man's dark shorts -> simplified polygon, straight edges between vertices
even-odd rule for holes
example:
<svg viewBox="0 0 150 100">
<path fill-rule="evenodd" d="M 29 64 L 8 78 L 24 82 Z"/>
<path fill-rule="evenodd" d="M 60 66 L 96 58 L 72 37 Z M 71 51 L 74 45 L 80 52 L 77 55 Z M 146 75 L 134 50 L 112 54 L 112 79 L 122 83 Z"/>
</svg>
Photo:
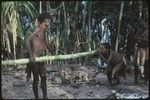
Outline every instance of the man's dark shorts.
<svg viewBox="0 0 150 100">
<path fill-rule="evenodd" d="M 26 70 L 27 75 L 28 74 L 32 74 L 30 73 L 32 72 L 41 76 L 46 76 L 47 72 L 46 67 L 44 63 L 45 62 L 29 62 L 27 65 Z"/>
</svg>

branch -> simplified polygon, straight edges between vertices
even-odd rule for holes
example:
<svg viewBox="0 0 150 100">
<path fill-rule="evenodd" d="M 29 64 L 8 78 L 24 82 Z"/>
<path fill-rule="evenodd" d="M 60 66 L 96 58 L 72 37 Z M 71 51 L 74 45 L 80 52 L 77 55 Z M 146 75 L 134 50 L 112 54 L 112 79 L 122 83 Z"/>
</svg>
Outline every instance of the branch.
<svg viewBox="0 0 150 100">
<path fill-rule="evenodd" d="M 60 6 L 55 9 L 54 9 L 48 13 L 52 14 L 55 13 L 58 9 L 62 7 L 64 5 L 61 4 Z"/>
</svg>

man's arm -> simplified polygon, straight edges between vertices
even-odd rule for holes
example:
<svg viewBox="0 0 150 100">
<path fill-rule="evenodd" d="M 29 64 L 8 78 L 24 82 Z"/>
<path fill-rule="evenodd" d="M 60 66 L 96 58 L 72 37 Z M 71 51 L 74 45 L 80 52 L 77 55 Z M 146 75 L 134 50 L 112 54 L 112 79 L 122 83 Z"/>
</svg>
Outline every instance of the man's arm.
<svg viewBox="0 0 150 100">
<path fill-rule="evenodd" d="M 110 65 L 110 61 L 107 59 L 105 59 L 105 57 L 99 53 L 99 54 L 102 60 L 103 59 L 107 65 Z M 111 58 L 110 57 L 110 59 L 111 59 Z"/>
<path fill-rule="evenodd" d="M 112 60 L 112 57 L 113 53 L 111 52 L 110 51 L 110 55 L 107 60 L 109 64 Z"/>
<path fill-rule="evenodd" d="M 99 56 L 98 50 L 92 55 L 90 56 L 93 58 L 98 58 Z"/>
<path fill-rule="evenodd" d="M 99 58 L 99 57 L 104 60 L 107 65 L 109 65 L 109 63 L 108 59 L 104 59 L 106 58 L 100 53 L 99 54 L 99 50 L 98 50 L 90 57 L 95 58 Z M 110 57 L 109 59 L 111 59 Z"/>
<path fill-rule="evenodd" d="M 28 52 L 29 52 L 29 61 L 33 61 L 34 63 L 35 59 L 35 58 L 32 51 L 32 41 L 33 37 L 31 36 L 27 39 L 26 43 Z"/>
</svg>

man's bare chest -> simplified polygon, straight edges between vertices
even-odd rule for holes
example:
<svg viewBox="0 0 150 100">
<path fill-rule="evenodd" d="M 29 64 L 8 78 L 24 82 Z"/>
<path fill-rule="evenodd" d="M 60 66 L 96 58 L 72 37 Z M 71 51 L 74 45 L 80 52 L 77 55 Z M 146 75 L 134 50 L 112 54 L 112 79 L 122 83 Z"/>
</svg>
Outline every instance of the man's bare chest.
<svg viewBox="0 0 150 100">
<path fill-rule="evenodd" d="M 44 35 L 34 35 L 32 39 L 33 48 L 36 49 L 45 49 L 46 45 L 45 40 L 46 42 Z"/>
</svg>

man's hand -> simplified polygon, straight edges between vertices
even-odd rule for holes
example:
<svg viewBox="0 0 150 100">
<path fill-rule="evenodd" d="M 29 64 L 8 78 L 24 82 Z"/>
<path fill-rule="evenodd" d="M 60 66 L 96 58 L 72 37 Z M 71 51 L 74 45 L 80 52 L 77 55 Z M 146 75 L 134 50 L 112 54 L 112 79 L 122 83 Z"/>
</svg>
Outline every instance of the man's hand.
<svg viewBox="0 0 150 100">
<path fill-rule="evenodd" d="M 29 61 L 35 63 L 35 59 L 36 58 L 33 57 L 29 58 Z"/>
</svg>

